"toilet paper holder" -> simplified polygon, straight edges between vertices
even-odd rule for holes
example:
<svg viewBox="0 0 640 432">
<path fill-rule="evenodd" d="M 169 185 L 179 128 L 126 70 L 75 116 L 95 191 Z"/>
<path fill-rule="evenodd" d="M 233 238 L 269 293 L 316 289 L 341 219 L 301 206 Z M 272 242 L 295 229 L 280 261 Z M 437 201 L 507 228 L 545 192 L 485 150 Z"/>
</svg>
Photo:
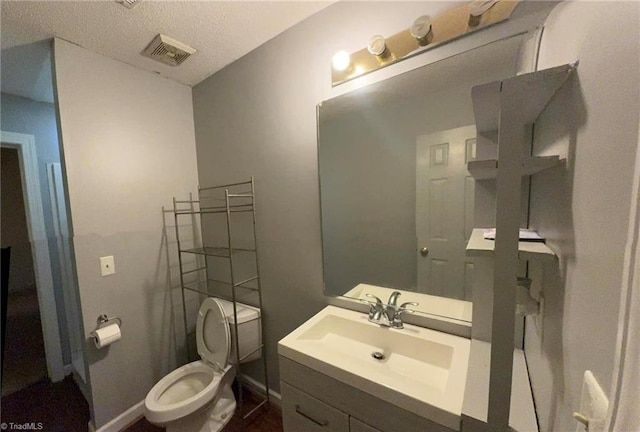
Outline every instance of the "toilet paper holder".
<svg viewBox="0 0 640 432">
<path fill-rule="evenodd" d="M 117 323 L 119 327 L 122 327 L 122 320 L 118 317 L 109 317 L 105 314 L 102 314 L 98 316 L 97 321 L 97 326 L 96 330 L 100 329 L 115 322 Z"/>
</svg>

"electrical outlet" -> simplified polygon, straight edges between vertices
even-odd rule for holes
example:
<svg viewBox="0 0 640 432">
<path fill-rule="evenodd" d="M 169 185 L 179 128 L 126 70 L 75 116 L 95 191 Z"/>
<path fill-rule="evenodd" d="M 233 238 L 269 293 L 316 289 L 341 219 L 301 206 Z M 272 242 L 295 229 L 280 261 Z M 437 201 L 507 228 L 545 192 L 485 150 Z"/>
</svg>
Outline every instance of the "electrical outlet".
<svg viewBox="0 0 640 432">
<path fill-rule="evenodd" d="M 115 270 L 114 257 L 112 256 L 104 256 L 106 257 L 101 257 L 100 260 L 101 276 L 106 276 L 115 274 Z"/>
</svg>

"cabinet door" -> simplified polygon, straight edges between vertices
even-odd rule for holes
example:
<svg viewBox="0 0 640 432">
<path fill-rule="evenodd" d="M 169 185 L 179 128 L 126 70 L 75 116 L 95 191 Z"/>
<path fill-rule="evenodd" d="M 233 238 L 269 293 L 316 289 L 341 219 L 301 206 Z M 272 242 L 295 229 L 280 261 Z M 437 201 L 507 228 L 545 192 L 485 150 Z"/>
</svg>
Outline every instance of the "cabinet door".
<svg viewBox="0 0 640 432">
<path fill-rule="evenodd" d="M 380 432 L 379 430 L 372 427 L 352 417 L 350 419 L 350 432 Z"/>
<path fill-rule="evenodd" d="M 283 423 L 285 432 L 349 432 L 349 419 L 348 415 L 281 381 L 282 410 L 283 414 Z"/>
</svg>

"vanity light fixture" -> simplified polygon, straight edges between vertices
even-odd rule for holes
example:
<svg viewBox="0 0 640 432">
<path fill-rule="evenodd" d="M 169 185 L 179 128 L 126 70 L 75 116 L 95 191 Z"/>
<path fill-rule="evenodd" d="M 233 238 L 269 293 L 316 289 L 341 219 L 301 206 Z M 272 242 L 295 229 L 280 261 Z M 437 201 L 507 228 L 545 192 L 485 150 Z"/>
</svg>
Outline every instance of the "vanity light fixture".
<svg viewBox="0 0 640 432">
<path fill-rule="evenodd" d="M 429 15 L 422 15 L 415 20 L 413 24 L 410 28 L 410 33 L 418 42 L 419 46 L 425 46 L 429 44 L 433 39 L 433 34 L 431 18 Z"/>
<path fill-rule="evenodd" d="M 384 37 L 380 35 L 374 35 L 369 41 L 367 48 L 368 52 L 373 55 L 378 56 L 376 57 L 383 58 L 388 57 L 389 51 L 386 45 L 386 41 Z"/>
<path fill-rule="evenodd" d="M 493 7 L 500 0 L 473 0 L 469 5 L 469 16 L 468 23 L 469 27 L 474 27 L 478 26 L 483 15 Z"/>
<path fill-rule="evenodd" d="M 468 3 L 453 8 L 434 16 L 422 15 L 415 20 L 412 26 L 392 35 L 383 36 L 377 35 L 371 38 L 366 47 L 352 53 L 342 52 L 334 54 L 331 80 L 333 87 L 366 74 L 419 54 L 456 39 L 509 19 L 517 5 L 524 0 L 473 0 Z"/>
<path fill-rule="evenodd" d="M 351 65 L 351 61 L 350 54 L 346 51 L 342 50 L 337 52 L 333 57 L 332 62 L 333 69 L 337 71 L 342 72 L 347 71 Z"/>
</svg>

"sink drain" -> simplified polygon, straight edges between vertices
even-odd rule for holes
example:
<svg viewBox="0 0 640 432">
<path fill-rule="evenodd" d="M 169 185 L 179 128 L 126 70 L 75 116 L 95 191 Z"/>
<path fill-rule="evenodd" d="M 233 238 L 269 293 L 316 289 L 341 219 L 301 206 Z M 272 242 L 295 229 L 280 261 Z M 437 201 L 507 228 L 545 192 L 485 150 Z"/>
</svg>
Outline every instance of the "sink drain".
<svg viewBox="0 0 640 432">
<path fill-rule="evenodd" d="M 383 353 L 379 352 L 373 352 L 371 355 L 374 359 L 379 360 L 383 360 L 385 357 Z"/>
</svg>

